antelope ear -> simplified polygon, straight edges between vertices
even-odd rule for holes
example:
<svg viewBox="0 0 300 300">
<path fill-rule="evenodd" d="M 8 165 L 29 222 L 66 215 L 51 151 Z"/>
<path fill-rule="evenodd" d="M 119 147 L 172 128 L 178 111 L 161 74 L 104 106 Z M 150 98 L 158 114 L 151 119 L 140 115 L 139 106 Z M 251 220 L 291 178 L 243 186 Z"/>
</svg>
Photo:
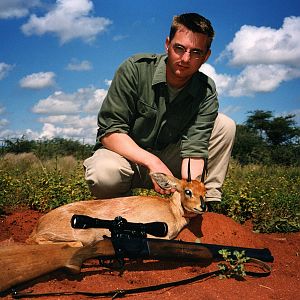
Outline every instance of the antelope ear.
<svg viewBox="0 0 300 300">
<path fill-rule="evenodd" d="M 204 182 L 202 180 L 202 178 L 203 180 L 202 175 L 199 175 L 194 179 L 200 182 Z"/>
<path fill-rule="evenodd" d="M 202 183 L 204 183 L 205 179 L 205 178 L 204 174 L 200 175 L 199 175 L 194 179 Z"/>
<path fill-rule="evenodd" d="M 172 176 L 167 175 L 163 173 L 150 173 L 151 178 L 163 189 L 168 190 L 174 188 L 177 190 L 181 189 L 180 180 Z"/>
</svg>

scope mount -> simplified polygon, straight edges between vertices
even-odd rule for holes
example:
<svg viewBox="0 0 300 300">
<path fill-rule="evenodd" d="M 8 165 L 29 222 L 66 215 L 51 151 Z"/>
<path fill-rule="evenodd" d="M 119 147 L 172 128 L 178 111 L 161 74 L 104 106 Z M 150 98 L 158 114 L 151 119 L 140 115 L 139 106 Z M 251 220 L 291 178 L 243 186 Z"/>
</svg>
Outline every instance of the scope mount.
<svg viewBox="0 0 300 300">
<path fill-rule="evenodd" d="M 168 227 L 166 223 L 162 222 L 142 223 L 138 223 L 128 222 L 125 218 L 118 216 L 113 220 L 103 220 L 83 215 L 73 215 L 71 221 L 72 228 L 86 229 L 91 228 L 106 228 L 112 233 L 110 238 L 115 251 L 115 257 L 123 269 L 125 262 L 125 258 L 133 259 L 140 258 L 144 258 L 149 256 L 149 249 L 147 239 L 147 234 L 162 237 L 166 236 L 168 231 Z"/>
</svg>

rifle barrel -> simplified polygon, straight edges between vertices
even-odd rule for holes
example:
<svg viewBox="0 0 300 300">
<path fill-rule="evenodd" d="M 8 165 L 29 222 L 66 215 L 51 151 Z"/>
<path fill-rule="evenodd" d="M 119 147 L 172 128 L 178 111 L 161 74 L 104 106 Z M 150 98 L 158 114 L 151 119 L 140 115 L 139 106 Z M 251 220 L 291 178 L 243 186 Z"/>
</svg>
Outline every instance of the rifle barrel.
<svg viewBox="0 0 300 300">
<path fill-rule="evenodd" d="M 215 260 L 223 260 L 222 256 L 219 252 L 219 250 L 225 249 L 232 253 L 236 251 L 240 252 L 245 251 L 245 255 L 246 257 L 258 259 L 265 262 L 273 262 L 274 258 L 268 248 L 251 248 L 232 246 L 223 245 L 211 244 L 199 244 L 206 248 L 210 250 Z"/>
<path fill-rule="evenodd" d="M 273 262 L 274 258 L 268 248 L 249 248 L 232 246 L 212 244 L 197 243 L 172 240 L 148 239 L 149 252 L 149 256 L 158 258 L 163 259 L 173 258 L 174 260 L 177 259 L 189 261 L 197 261 L 201 262 L 202 260 L 206 261 L 213 260 L 219 261 L 220 260 L 224 260 L 223 256 L 219 252 L 219 250 L 225 249 L 229 251 L 233 254 L 234 250 L 239 252 L 244 251 L 246 257 L 258 259 L 265 262 Z"/>
<path fill-rule="evenodd" d="M 219 250 L 225 249 L 231 252 L 231 257 L 234 251 L 239 251 L 237 252 L 245 251 L 245 257 L 254 258 L 266 262 L 273 262 L 274 259 L 269 249 L 265 248 L 249 248 L 232 246 L 187 242 L 175 240 L 167 240 L 150 238 L 146 239 L 131 239 L 129 244 L 127 238 L 119 237 L 116 239 L 118 242 L 117 247 L 123 249 L 126 257 L 131 258 L 136 258 L 138 257 L 143 258 L 184 261 L 196 261 L 202 264 L 206 265 L 210 264 L 213 260 L 217 261 L 224 260 L 223 256 L 219 252 Z"/>
<path fill-rule="evenodd" d="M 168 251 L 163 250 L 169 249 L 171 255 L 175 254 L 179 257 L 187 258 L 185 260 L 195 260 L 197 261 L 202 258 L 208 259 L 208 255 L 207 252 L 210 252 L 213 260 L 224 260 L 223 256 L 218 251 L 225 249 L 232 253 L 237 250 L 238 252 L 245 251 L 245 256 L 248 257 L 258 259 L 265 262 L 273 262 L 274 258 L 268 248 L 249 248 L 232 246 L 212 244 L 207 244 L 187 242 L 173 240 L 169 241 L 156 239 L 148 239 L 149 243 L 148 241 L 151 256 L 155 255 L 162 258 L 168 258 L 169 256 Z M 161 257 L 163 251 L 166 257 Z"/>
</svg>

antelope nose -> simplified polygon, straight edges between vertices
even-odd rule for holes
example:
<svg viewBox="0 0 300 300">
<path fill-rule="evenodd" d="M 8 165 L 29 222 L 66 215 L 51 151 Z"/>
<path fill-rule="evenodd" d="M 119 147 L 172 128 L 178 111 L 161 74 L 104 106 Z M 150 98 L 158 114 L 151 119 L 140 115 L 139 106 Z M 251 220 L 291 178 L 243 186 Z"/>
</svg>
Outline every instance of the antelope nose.
<svg viewBox="0 0 300 300">
<path fill-rule="evenodd" d="M 206 203 L 202 197 L 200 199 L 200 206 L 202 210 L 202 211 L 206 211 L 207 210 L 207 206 Z"/>
</svg>

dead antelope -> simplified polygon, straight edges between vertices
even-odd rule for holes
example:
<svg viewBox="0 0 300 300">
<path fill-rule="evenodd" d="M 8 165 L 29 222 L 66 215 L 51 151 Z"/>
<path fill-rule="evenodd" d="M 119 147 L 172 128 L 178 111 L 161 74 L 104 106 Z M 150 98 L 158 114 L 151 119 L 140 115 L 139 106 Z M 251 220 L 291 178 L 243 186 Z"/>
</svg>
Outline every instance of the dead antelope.
<svg viewBox="0 0 300 300">
<path fill-rule="evenodd" d="M 75 214 L 81 214 L 101 219 L 112 220 L 117 216 L 121 216 L 131 222 L 136 222 L 143 223 L 159 221 L 168 223 L 168 235 L 164 238 L 169 239 L 175 238 L 192 217 L 202 213 L 207 209 L 204 201 L 205 195 L 205 187 L 202 179 L 198 178 L 191 180 L 189 175 L 189 180 L 180 180 L 174 177 L 159 173 L 152 173 L 150 175 L 162 189 L 176 189 L 171 198 L 164 198 L 157 196 L 136 196 L 115 198 L 111 199 L 83 201 L 73 203 L 62 206 L 53 210 L 41 217 L 27 242 L 40 244 L 64 242 L 72 243 L 74 245 L 86 245 L 103 239 L 103 236 L 110 236 L 109 230 L 100 228 L 80 229 L 73 229 L 70 224 L 71 217 Z"/>
</svg>

